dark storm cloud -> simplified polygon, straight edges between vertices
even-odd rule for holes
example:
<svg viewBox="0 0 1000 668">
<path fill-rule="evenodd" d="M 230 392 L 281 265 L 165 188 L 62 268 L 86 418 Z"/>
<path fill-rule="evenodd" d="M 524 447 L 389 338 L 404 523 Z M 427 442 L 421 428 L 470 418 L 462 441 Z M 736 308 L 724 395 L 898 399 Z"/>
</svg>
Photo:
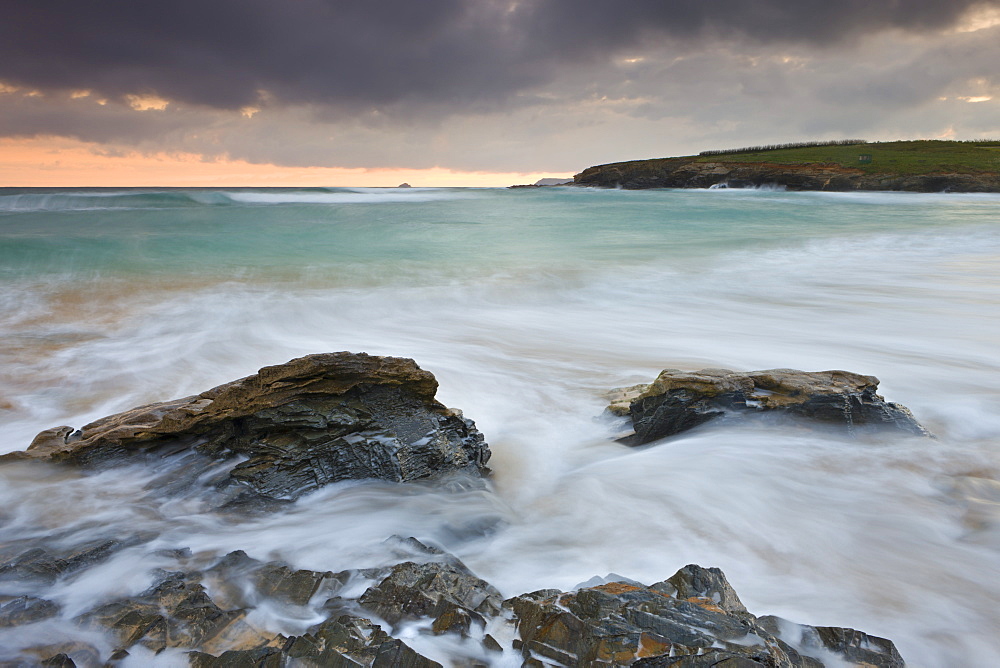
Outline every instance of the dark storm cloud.
<svg viewBox="0 0 1000 668">
<path fill-rule="evenodd" d="M 614 48 L 631 44 L 644 36 L 653 37 L 664 35 L 675 37 L 747 39 L 759 42 L 803 43 L 821 45 L 836 44 L 862 34 L 869 34 L 889 29 L 919 32 L 936 30 L 950 26 L 973 6 L 995 5 L 995 1 L 965 0 L 688 0 L 632 0 L 628 2 L 579 2 L 575 0 L 547 0 L 531 4 L 531 27 L 538 36 L 547 35 L 561 46 L 572 48 L 582 42 Z"/>
<path fill-rule="evenodd" d="M 279 103 L 323 105 L 346 111 L 432 102 L 468 107 L 495 104 L 511 94 L 553 79 L 557 67 L 605 61 L 614 52 L 665 39 L 716 39 L 833 45 L 858 35 L 891 28 L 917 32 L 947 28 L 977 1 L 971 0 L 755 0 L 675 0 L 586 1 L 582 0 L 269 0 L 176 0 L 163 2 L 51 0 L 7 0 L 0 26 L 0 81 L 40 89 L 89 89 L 108 97 L 150 92 L 180 102 L 230 110 L 259 102 L 260 91 Z"/>
</svg>

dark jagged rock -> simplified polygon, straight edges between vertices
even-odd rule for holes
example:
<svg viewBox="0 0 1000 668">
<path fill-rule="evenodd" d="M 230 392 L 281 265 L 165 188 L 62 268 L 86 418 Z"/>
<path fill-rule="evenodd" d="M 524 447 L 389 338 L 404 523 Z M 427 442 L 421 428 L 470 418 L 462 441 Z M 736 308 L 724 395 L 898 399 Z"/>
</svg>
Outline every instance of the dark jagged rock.
<svg viewBox="0 0 1000 668">
<path fill-rule="evenodd" d="M 724 369 L 705 369 L 695 372 L 666 369 L 649 385 L 639 385 L 612 391 L 609 409 L 612 413 L 631 416 L 635 434 L 622 439 L 629 444 L 638 445 L 676 434 L 718 418 L 734 420 L 756 415 L 772 419 L 791 417 L 844 428 L 852 434 L 858 431 L 885 429 L 926 436 L 927 432 L 904 406 L 886 401 L 876 393 L 878 378 L 842 371 L 805 372 L 789 369 L 778 369 L 750 372 L 736 372 Z"/>
<path fill-rule="evenodd" d="M 0 662 L 4 668 L 34 668 L 38 666 L 54 666 L 62 668 L 72 668 L 76 666 L 99 666 L 103 664 L 100 653 L 97 648 L 87 643 L 78 641 L 67 641 L 52 644 L 29 647 L 22 650 L 23 660 L 8 662 Z"/>
<path fill-rule="evenodd" d="M 822 628 L 794 625 L 794 638 L 783 638 L 776 618 L 757 618 L 745 610 L 721 571 L 689 565 L 666 581 L 647 587 L 618 581 L 569 593 L 545 590 L 509 599 L 503 603 L 515 613 L 524 664 L 568 666 L 697 666 L 813 668 L 824 665 L 817 656 L 829 651 L 848 664 L 898 668 L 904 665 L 892 642 L 845 629 L 826 630 Z M 799 636 L 819 638 L 816 642 L 798 642 Z"/>
<path fill-rule="evenodd" d="M 275 499 L 291 499 L 329 483 L 347 479 L 375 478 L 393 481 L 411 481 L 462 472 L 478 476 L 488 474 L 489 449 L 473 423 L 435 400 L 436 379 L 409 359 L 343 352 L 305 356 L 281 365 L 262 368 L 257 374 L 187 398 L 143 406 L 93 422 L 76 431 L 69 427 L 58 427 L 41 432 L 26 451 L 5 456 L 1 460 L 41 460 L 88 465 L 119 463 L 138 453 L 172 453 L 191 449 L 217 460 L 240 456 L 247 458 L 229 471 L 225 482 L 250 489 L 256 494 Z"/>
<path fill-rule="evenodd" d="M 48 658 L 41 662 L 41 666 L 48 668 L 76 668 L 77 664 L 65 653 L 60 653 Z"/>
<path fill-rule="evenodd" d="M 429 560 L 425 563 L 403 562 L 389 569 L 365 569 L 365 579 L 381 578 L 357 599 L 330 599 L 338 605 L 316 606 L 324 591 L 336 591 L 354 574 L 296 570 L 280 562 L 261 562 L 239 551 L 229 553 L 204 572 L 159 572 L 159 582 L 139 595 L 104 604 L 74 619 L 81 626 L 106 631 L 114 638 L 114 652 L 103 662 L 93 647 L 70 643 L 26 648 L 22 655 L 63 662 L 59 655 L 83 665 L 111 665 L 129 656 L 128 650 L 138 645 L 158 654 L 166 648 L 189 649 L 190 664 L 196 668 L 289 667 L 435 668 L 440 666 L 357 612 L 364 607 L 393 626 L 416 621 L 433 633 L 457 633 L 482 645 L 466 644 L 468 654 L 453 657 L 453 666 L 486 666 L 511 651 L 486 632 L 511 622 L 521 637 L 512 644 L 524 666 L 631 666 L 819 668 L 827 661 L 871 668 L 902 668 L 903 662 L 892 642 L 850 629 L 799 625 L 776 617 L 756 617 L 746 609 L 720 569 L 687 565 L 667 580 L 648 586 L 635 582 L 612 582 L 568 592 L 544 590 L 502 601 L 498 590 L 469 571 L 456 557 L 412 539 L 394 537 L 389 544 Z M 304 606 L 312 602 L 312 613 L 327 609 L 326 620 L 291 638 L 256 628 L 247 621 L 248 610 L 265 602 Z M 19 625 L 55 615 L 58 610 L 47 601 L 22 597 L 5 601 L 0 611 Z"/>
<path fill-rule="evenodd" d="M 243 609 L 223 610 L 209 596 L 194 574 L 173 573 L 168 575 L 160 583 L 138 596 L 111 602 L 80 616 L 77 621 L 83 625 L 107 629 L 115 636 L 121 648 L 126 649 L 138 644 L 158 653 L 168 647 L 199 649 L 210 652 L 216 649 L 256 649 L 273 641 L 276 635 L 262 633 L 245 622 L 247 611 Z"/>
<path fill-rule="evenodd" d="M 296 570 L 281 562 L 259 562 L 240 550 L 228 554 L 216 564 L 205 572 L 206 578 L 211 578 L 216 596 L 220 603 L 235 607 L 255 606 L 261 599 L 268 599 L 285 604 L 304 606 L 319 592 L 331 595 L 342 586 L 346 575 L 300 569 Z"/>
<path fill-rule="evenodd" d="M 903 660 L 892 642 L 886 639 L 872 636 L 857 630 L 838 627 L 814 627 L 798 624 L 773 616 L 765 616 L 758 619 L 760 626 L 776 634 L 800 635 L 800 644 L 805 651 L 818 650 L 827 650 L 855 665 L 877 668 L 893 668 L 903 665 Z"/>
<path fill-rule="evenodd" d="M 0 581 L 15 580 L 51 583 L 60 578 L 101 562 L 120 550 L 152 540 L 156 535 L 152 533 L 145 533 L 122 539 L 99 539 L 62 550 L 54 550 L 50 548 L 34 547 L 0 564 Z"/>
<path fill-rule="evenodd" d="M 459 562 L 447 563 L 435 562 L 423 564 L 404 562 L 393 567 L 391 573 L 377 585 L 368 589 L 358 601 L 363 606 L 395 626 L 401 621 L 429 618 L 434 620 L 432 627 L 434 633 L 454 631 L 464 634 L 468 632 L 473 621 L 485 624 L 485 617 L 500 615 L 502 602 L 501 594 L 488 583 L 475 576 Z"/>
<path fill-rule="evenodd" d="M 652 585 L 652 589 L 676 598 L 688 600 L 695 599 L 707 599 L 729 614 L 744 614 L 748 612 L 720 569 L 716 568 L 705 568 L 694 565 L 688 565 L 681 569 L 670 578 L 663 582 Z"/>
<path fill-rule="evenodd" d="M 790 665 L 777 662 L 763 662 L 751 657 L 726 650 L 710 649 L 701 654 L 668 656 L 662 655 L 640 659 L 630 665 L 634 667 L 653 668 L 756 668 Z M 817 661 L 813 662 L 809 657 L 803 657 L 804 661 L 801 665 L 811 668 L 819 668 L 823 665 Z"/>
<path fill-rule="evenodd" d="M 251 650 L 231 650 L 224 652 L 218 656 L 200 652 L 192 652 L 188 654 L 190 668 L 285 668 L 287 661 L 287 656 L 280 649 L 272 647 L 264 647 Z M 334 665 L 352 665 L 350 664 L 330 664 Z"/>
<path fill-rule="evenodd" d="M 283 639 L 279 646 L 247 650 L 231 650 L 216 656 L 196 651 L 189 655 L 192 668 L 242 668 L 246 666 L 258 666 L 264 668 L 282 668 L 287 665 L 341 668 L 442 668 L 440 664 L 420 655 L 400 640 L 393 638 L 366 619 L 345 615 L 335 619 L 331 618 L 312 628 L 306 634 Z"/>
<path fill-rule="evenodd" d="M 7 600 L 0 605 L 0 628 L 24 625 L 50 618 L 59 614 L 60 609 L 57 604 L 47 600 L 31 596 L 21 596 Z"/>
</svg>

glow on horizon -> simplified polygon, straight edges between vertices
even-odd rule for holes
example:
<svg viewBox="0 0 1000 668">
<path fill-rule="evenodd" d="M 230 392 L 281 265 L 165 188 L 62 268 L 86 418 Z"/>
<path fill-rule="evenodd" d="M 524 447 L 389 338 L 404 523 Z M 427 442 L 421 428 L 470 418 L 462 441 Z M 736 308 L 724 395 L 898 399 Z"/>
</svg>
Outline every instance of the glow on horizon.
<svg viewBox="0 0 1000 668">
<path fill-rule="evenodd" d="M 169 153 L 144 154 L 137 152 L 116 153 L 102 150 L 98 144 L 56 137 L 42 137 L 27 139 L 0 139 L 0 187 L 131 187 L 268 186 L 393 187 L 405 182 L 418 187 L 500 187 L 534 182 L 547 177 L 569 178 L 573 175 L 543 172 L 466 172 L 437 167 L 420 169 L 390 168 L 292 167 L 251 163 L 240 160 L 208 160 L 192 153 Z"/>
</svg>

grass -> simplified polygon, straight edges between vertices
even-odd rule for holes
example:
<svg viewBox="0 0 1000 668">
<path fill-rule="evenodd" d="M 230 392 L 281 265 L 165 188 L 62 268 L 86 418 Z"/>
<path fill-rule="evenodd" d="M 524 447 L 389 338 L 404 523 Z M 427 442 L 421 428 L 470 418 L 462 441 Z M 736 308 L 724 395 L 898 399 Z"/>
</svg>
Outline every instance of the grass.
<svg viewBox="0 0 1000 668">
<path fill-rule="evenodd" d="M 880 142 L 846 146 L 825 146 L 770 150 L 751 153 L 740 153 L 693 157 L 697 162 L 735 162 L 789 164 L 806 164 L 813 163 L 834 164 L 874 173 L 917 174 L 940 172 L 957 173 L 1000 172 L 1000 140 L 967 141 L 919 140 L 914 141 Z M 872 155 L 871 163 L 859 163 L 859 155 Z"/>
</svg>

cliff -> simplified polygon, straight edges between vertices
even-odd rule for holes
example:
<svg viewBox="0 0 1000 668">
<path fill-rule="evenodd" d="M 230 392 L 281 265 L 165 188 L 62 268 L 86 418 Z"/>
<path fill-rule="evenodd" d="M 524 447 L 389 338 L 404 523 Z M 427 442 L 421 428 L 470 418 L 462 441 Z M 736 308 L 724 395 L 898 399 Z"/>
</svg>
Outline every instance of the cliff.
<svg viewBox="0 0 1000 668">
<path fill-rule="evenodd" d="M 922 141 L 799 149 L 679 157 L 621 162 L 590 167 L 574 177 L 574 185 L 631 189 L 662 188 L 755 187 L 772 185 L 792 190 L 843 191 L 1000 192 L 1000 147 L 997 142 L 974 143 Z"/>
</svg>

